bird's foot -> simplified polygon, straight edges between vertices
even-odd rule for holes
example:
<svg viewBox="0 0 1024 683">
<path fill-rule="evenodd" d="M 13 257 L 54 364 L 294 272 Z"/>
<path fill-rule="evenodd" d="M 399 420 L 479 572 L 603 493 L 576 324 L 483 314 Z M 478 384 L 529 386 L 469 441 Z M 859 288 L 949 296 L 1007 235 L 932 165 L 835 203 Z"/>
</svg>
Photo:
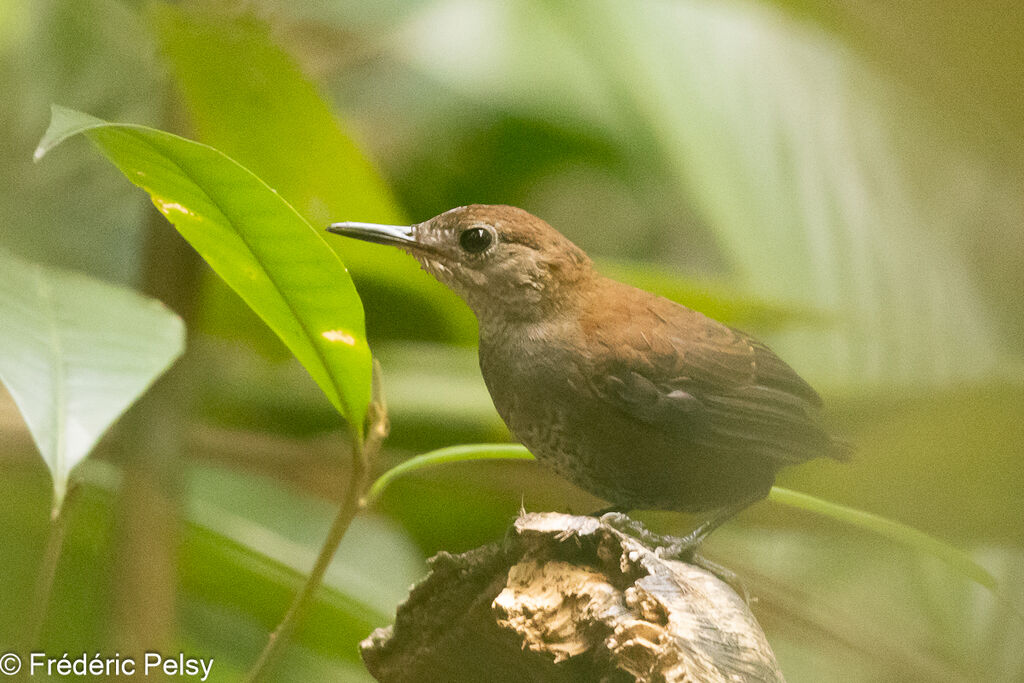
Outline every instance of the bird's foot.
<svg viewBox="0 0 1024 683">
<path fill-rule="evenodd" d="M 649 530 L 641 523 L 620 512 L 607 512 L 600 516 L 600 522 L 606 526 L 610 527 L 623 534 L 654 550 L 660 557 L 662 551 L 673 546 L 679 540 L 674 537 L 655 533 Z"/>
<path fill-rule="evenodd" d="M 644 544 L 652 547 L 664 545 L 668 537 L 663 537 L 649 531 L 640 523 L 619 510 L 612 509 L 612 511 L 601 510 L 590 515 L 573 517 L 569 524 L 555 536 L 556 540 L 562 542 L 578 535 L 584 530 L 591 531 L 598 524 L 609 527 Z"/>
<path fill-rule="evenodd" d="M 652 549 L 657 557 L 664 560 L 675 560 L 694 565 L 710 573 L 728 585 L 750 605 L 753 600 L 746 587 L 735 572 L 706 558 L 698 552 L 701 543 L 717 525 L 715 521 L 701 525 L 683 538 L 658 534 L 650 531 L 641 523 L 618 511 L 602 511 L 599 518 L 600 523 L 617 531 Z M 575 524 L 564 530 L 556 537 L 560 542 L 576 535 L 583 528 L 582 524 Z"/>
<path fill-rule="evenodd" d="M 694 564 L 698 549 L 707 535 L 706 525 L 701 525 L 682 538 L 668 536 L 663 537 L 666 542 L 655 550 L 661 559 L 672 559 Z"/>
<path fill-rule="evenodd" d="M 701 544 L 708 536 L 725 522 L 752 503 L 757 498 L 752 498 L 718 510 L 702 522 L 688 534 L 681 538 L 673 539 L 667 546 L 662 557 L 671 558 L 693 563 L 697 550 Z"/>
<path fill-rule="evenodd" d="M 648 530 L 642 524 L 619 512 L 607 512 L 600 517 L 601 523 L 614 529 L 652 549 L 657 557 L 664 560 L 675 560 L 694 565 L 710 573 L 728 585 L 750 606 L 752 599 L 746 587 L 735 572 L 706 558 L 698 552 L 701 543 L 707 535 L 708 527 L 699 527 L 683 538 L 657 534 Z"/>
</svg>

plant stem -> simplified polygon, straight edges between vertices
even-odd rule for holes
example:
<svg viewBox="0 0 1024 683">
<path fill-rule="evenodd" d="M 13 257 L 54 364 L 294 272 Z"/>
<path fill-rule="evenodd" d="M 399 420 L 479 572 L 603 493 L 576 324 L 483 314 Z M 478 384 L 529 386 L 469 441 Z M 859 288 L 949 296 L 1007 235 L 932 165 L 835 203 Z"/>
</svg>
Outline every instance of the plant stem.
<svg viewBox="0 0 1024 683">
<path fill-rule="evenodd" d="M 368 484 L 369 464 L 388 434 L 389 426 L 386 406 L 380 384 L 380 367 L 374 360 L 373 395 L 367 414 L 368 429 L 365 443 L 361 434 L 353 429 L 352 471 L 340 508 L 310 573 L 282 620 L 270 635 L 264 648 L 245 679 L 246 683 L 255 683 L 267 674 L 280 655 L 284 646 L 306 612 L 340 543 L 356 515 L 365 505 L 364 497 Z"/>
<path fill-rule="evenodd" d="M 868 512 L 822 499 L 803 493 L 774 485 L 768 499 L 780 505 L 811 512 L 820 516 L 838 521 L 852 527 L 863 529 L 901 545 L 938 558 L 965 576 L 991 591 L 999 591 L 999 583 L 995 577 L 961 550 L 924 532 L 896 521 Z"/>
<path fill-rule="evenodd" d="M 267 673 L 304 614 L 321 583 L 324 575 L 340 543 L 354 518 L 362 507 L 361 499 L 364 486 L 359 483 L 365 480 L 364 458 L 361 453 L 362 447 L 357 441 L 353 448 L 352 466 L 353 470 L 341 507 L 328 532 L 327 536 L 310 573 L 282 620 L 270 635 L 264 648 L 245 680 L 250 683 L 254 683 Z"/>
<path fill-rule="evenodd" d="M 37 577 L 30 606 L 28 626 L 25 631 L 24 652 L 38 645 L 47 614 L 56 572 L 62 552 L 66 529 L 66 508 L 79 487 L 73 484 L 61 504 L 52 508 L 48 526 L 48 533 L 41 564 Z"/>
<path fill-rule="evenodd" d="M 411 458 L 389 469 L 376 479 L 370 487 L 366 496 L 366 505 L 374 505 L 388 486 L 397 479 L 411 472 L 430 467 L 459 462 L 475 462 L 487 460 L 534 460 L 533 455 L 519 444 L 495 443 L 497 444 L 473 444 L 440 448 Z"/>
</svg>

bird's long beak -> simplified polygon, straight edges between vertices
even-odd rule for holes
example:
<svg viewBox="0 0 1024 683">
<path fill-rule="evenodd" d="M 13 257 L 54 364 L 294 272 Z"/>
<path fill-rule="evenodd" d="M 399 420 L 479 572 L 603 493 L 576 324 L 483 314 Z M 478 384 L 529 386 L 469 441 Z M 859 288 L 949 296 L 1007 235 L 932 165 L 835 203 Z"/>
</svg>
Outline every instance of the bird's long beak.
<svg viewBox="0 0 1024 683">
<path fill-rule="evenodd" d="M 341 222 L 332 224 L 327 228 L 329 232 L 374 243 L 405 247 L 413 247 L 417 245 L 412 226 L 402 226 L 355 222 Z"/>
</svg>

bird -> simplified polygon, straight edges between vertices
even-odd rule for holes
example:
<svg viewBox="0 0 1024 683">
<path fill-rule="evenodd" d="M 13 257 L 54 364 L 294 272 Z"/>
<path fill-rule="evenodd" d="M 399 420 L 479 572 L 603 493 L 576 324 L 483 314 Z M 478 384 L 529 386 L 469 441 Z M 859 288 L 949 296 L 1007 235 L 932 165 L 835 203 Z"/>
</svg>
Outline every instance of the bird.
<svg viewBox="0 0 1024 683">
<path fill-rule="evenodd" d="M 423 269 L 456 293 L 471 308 L 479 323 L 479 367 L 495 407 L 513 435 L 544 465 L 609 504 L 608 511 L 669 510 L 700 515 L 703 519 L 679 544 L 680 552 L 694 548 L 725 521 L 769 493 L 779 469 L 820 457 L 847 460 L 853 448 L 848 443 L 831 437 L 821 421 L 822 402 L 817 392 L 763 342 L 683 305 L 601 275 L 585 252 L 542 219 L 513 206 L 476 204 L 453 208 L 424 222 L 408 226 L 353 222 L 332 223 L 328 232 L 400 248 L 415 258 Z"/>
</svg>

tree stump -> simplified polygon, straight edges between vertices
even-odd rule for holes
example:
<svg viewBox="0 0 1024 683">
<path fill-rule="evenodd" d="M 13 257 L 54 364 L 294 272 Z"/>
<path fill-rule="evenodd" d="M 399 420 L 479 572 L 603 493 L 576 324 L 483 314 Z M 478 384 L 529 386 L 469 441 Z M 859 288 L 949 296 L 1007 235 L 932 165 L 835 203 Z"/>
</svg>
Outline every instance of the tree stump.
<svg viewBox="0 0 1024 683">
<path fill-rule="evenodd" d="M 441 552 L 431 560 L 431 571 L 399 608 L 394 626 L 378 629 L 360 645 L 366 668 L 378 681 L 636 681 L 651 682 L 784 681 L 771 648 L 746 603 L 729 585 L 699 566 L 659 557 L 654 538 L 638 524 L 627 534 L 602 519 L 553 513 L 520 515 L 503 542 L 456 555 Z"/>
</svg>

